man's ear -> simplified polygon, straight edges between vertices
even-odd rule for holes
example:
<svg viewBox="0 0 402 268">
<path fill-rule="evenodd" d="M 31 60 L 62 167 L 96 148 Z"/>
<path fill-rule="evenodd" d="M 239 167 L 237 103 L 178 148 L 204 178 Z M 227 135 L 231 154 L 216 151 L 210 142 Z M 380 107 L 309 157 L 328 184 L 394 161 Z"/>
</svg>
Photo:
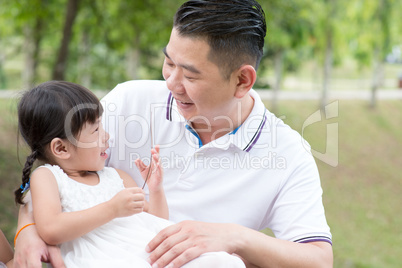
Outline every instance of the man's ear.
<svg viewBox="0 0 402 268">
<path fill-rule="evenodd" d="M 235 96 L 235 97 L 240 98 L 244 97 L 252 87 L 254 84 L 256 80 L 256 72 L 253 66 L 249 65 L 243 65 L 236 71 L 237 81 Z"/>
<path fill-rule="evenodd" d="M 64 140 L 59 138 L 55 138 L 51 141 L 50 146 L 50 150 L 52 155 L 57 158 L 62 159 L 68 159 L 71 155 L 69 150 L 71 150 L 70 145 Z"/>
</svg>

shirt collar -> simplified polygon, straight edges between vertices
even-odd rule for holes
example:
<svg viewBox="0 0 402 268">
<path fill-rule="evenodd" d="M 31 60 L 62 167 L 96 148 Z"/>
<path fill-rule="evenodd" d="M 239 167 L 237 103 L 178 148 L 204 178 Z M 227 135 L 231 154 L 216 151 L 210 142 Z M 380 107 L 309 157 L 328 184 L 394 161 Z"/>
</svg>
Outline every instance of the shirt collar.
<svg viewBox="0 0 402 268">
<path fill-rule="evenodd" d="M 166 118 L 168 120 L 174 122 L 186 122 L 185 118 L 180 114 L 178 108 L 177 109 L 177 104 L 171 92 L 169 90 L 169 94 L 167 99 Z"/>
<path fill-rule="evenodd" d="M 232 144 L 244 151 L 249 152 L 255 145 L 259 139 L 262 133 L 267 121 L 267 111 L 265 107 L 258 94 L 252 89 L 249 92 L 250 96 L 254 99 L 254 105 L 252 110 L 250 114 L 240 127 L 231 132 L 217 140 L 226 139 L 224 143 L 228 146 L 217 146 L 222 148 L 225 147 L 229 147 L 229 144 Z M 183 116 L 179 113 L 176 102 L 171 92 L 170 91 L 167 100 L 166 119 L 173 122 L 183 122 L 187 124 L 187 122 Z M 191 131 L 195 131 L 190 127 L 186 127 L 193 135 L 198 136 L 198 134 Z M 219 141 L 219 144 L 222 144 L 222 141 Z M 202 146 L 201 142 L 199 146 Z"/>
<path fill-rule="evenodd" d="M 249 92 L 250 96 L 254 99 L 254 105 L 252 110 L 250 114 L 240 127 L 234 134 L 230 135 L 232 140 L 233 144 L 242 150 L 248 152 L 253 148 L 258 141 L 267 123 L 267 116 L 268 112 L 260 98 L 257 92 L 256 93 L 252 88 Z"/>
</svg>

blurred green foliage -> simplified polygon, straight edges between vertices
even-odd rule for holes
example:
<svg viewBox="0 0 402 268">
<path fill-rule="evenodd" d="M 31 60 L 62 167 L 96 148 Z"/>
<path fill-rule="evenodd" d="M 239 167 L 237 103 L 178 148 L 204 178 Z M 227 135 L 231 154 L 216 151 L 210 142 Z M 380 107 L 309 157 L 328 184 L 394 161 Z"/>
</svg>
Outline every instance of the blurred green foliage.
<svg viewBox="0 0 402 268">
<path fill-rule="evenodd" d="M 266 73 L 272 70 L 275 57 L 280 53 L 284 72 L 294 72 L 307 60 L 313 60 L 322 66 L 328 37 L 331 36 L 333 55 L 333 64 L 341 64 L 345 57 L 353 57 L 362 66 L 369 66 L 373 64 L 373 59 L 378 52 L 380 61 L 384 61 L 391 48 L 402 44 L 402 20 L 398 10 L 402 9 L 402 2 L 398 0 L 381 0 L 377 1 L 357 0 L 259 0 L 266 13 L 268 29 L 264 57 L 259 72 L 259 77 L 263 80 Z M 72 25 L 72 38 L 69 44 L 67 64 L 64 76 L 66 80 L 82 84 L 92 89 L 110 89 L 120 82 L 132 79 L 162 79 L 161 68 L 163 57 L 162 48 L 167 44 L 172 26 L 172 19 L 176 9 L 185 1 L 175 0 L 129 0 L 101 1 L 79 0 L 77 10 L 77 16 Z M 12 1 L 0 0 L 0 88 L 21 89 L 51 79 L 62 40 L 66 14 L 69 2 L 74 0 L 18 0 Z M 258 85 L 266 87 L 272 86 L 263 81 L 256 81 Z"/>
</svg>

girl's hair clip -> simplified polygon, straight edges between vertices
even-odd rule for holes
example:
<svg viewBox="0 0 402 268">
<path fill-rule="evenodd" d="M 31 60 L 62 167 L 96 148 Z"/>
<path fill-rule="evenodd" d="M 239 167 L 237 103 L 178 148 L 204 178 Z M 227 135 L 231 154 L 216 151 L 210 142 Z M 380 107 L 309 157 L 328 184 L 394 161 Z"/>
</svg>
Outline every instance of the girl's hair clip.
<svg viewBox="0 0 402 268">
<path fill-rule="evenodd" d="M 28 189 L 29 191 L 30 185 L 30 179 L 27 183 L 26 182 L 24 187 L 23 184 L 20 186 L 20 189 L 22 189 L 21 193 L 23 193 L 27 191 Z"/>
</svg>

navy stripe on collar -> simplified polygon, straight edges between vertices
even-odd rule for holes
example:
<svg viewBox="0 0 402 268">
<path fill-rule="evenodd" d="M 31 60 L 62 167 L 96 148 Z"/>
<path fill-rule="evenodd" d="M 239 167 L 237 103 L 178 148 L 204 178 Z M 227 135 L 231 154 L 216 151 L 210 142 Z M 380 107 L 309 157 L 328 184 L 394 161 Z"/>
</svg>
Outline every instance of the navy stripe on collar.
<svg viewBox="0 0 402 268">
<path fill-rule="evenodd" d="M 198 139 L 199 145 L 198 143 L 200 149 L 203 145 L 203 144 L 197 132 L 188 124 L 185 125 L 185 126 L 187 130 L 188 130 Z"/>
<path fill-rule="evenodd" d="M 243 151 L 249 152 L 257 142 L 260 136 L 267 119 L 266 114 L 267 110 L 265 108 L 262 120 L 257 130 L 254 135 L 250 141 L 243 149 Z M 167 101 L 166 119 L 172 122 L 172 115 L 173 103 L 174 99 L 172 94 L 170 91 Z M 237 131 L 242 125 L 241 125 L 232 132 L 229 134 L 235 134 Z M 202 146 L 202 143 L 199 145 Z M 198 136 L 199 142 L 200 140 Z"/>
<path fill-rule="evenodd" d="M 263 118 L 256 132 L 253 137 L 247 145 L 243 150 L 244 151 L 249 152 L 256 143 L 258 140 L 261 134 L 263 128 L 265 124 L 267 119 L 266 114 L 266 110 L 267 112 L 266 108 L 264 112 Z"/>
<path fill-rule="evenodd" d="M 172 115 L 173 101 L 174 99 L 171 92 L 169 92 L 169 94 L 167 102 L 167 106 L 166 119 L 170 121 L 172 121 Z"/>
</svg>

